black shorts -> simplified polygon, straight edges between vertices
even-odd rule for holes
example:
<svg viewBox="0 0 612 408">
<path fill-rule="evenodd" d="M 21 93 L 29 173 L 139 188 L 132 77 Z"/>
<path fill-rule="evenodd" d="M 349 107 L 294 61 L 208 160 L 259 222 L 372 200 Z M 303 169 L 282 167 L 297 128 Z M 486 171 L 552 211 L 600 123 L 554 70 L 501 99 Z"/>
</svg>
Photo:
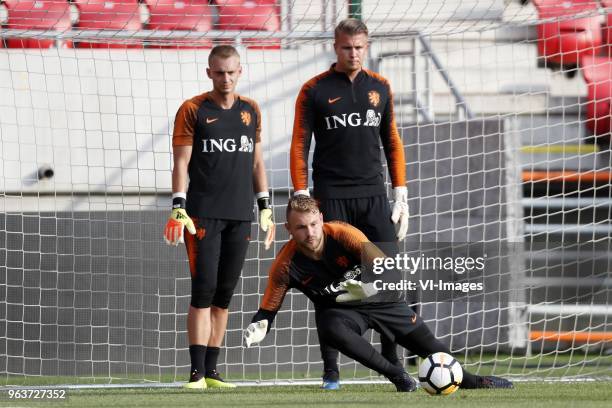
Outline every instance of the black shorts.
<svg viewBox="0 0 612 408">
<path fill-rule="evenodd" d="M 193 218 L 197 233 L 192 235 L 185 231 L 185 239 L 192 281 L 192 306 L 202 308 L 212 305 L 223 308 L 228 308 L 232 295 L 241 273 L 250 240 L 251 221 L 240 221 L 204 218 L 197 219 Z"/>
<path fill-rule="evenodd" d="M 371 196 L 373 197 L 340 199 L 324 199 L 320 200 L 320 208 L 325 222 L 336 220 L 343 221 L 354 226 L 363 232 L 370 241 L 375 242 L 397 242 L 396 234 L 394 225 L 391 220 L 391 209 L 386 195 Z"/>
<path fill-rule="evenodd" d="M 324 325 L 338 317 L 340 317 L 350 322 L 352 327 L 362 336 L 368 329 L 372 329 L 394 341 L 409 334 L 416 328 L 423 324 L 421 317 L 416 314 L 405 302 L 387 303 L 367 304 L 348 307 L 317 308 L 315 316 L 318 330 L 320 325 Z"/>
</svg>

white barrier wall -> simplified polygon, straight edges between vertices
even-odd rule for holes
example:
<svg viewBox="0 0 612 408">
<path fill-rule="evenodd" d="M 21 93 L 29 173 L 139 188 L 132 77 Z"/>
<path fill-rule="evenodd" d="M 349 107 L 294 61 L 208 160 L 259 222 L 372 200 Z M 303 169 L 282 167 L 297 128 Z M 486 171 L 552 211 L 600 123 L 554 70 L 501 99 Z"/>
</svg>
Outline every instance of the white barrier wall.
<svg viewBox="0 0 612 408">
<path fill-rule="evenodd" d="M 152 192 L 169 191 L 171 182 L 171 133 L 176 110 L 184 100 L 210 89 L 211 84 L 205 73 L 209 51 L 133 50 L 5 50 L 0 53 L 0 155 L 3 164 L 0 170 L 0 190 L 11 192 Z M 334 59 L 333 54 L 322 52 L 320 46 L 303 46 L 298 50 L 241 50 L 243 69 L 238 92 L 257 100 L 262 110 L 264 153 L 273 187 L 288 187 L 288 148 L 292 129 L 295 98 L 302 83 L 328 67 Z M 49 164 L 56 172 L 49 181 L 37 182 L 37 168 Z"/>
</svg>

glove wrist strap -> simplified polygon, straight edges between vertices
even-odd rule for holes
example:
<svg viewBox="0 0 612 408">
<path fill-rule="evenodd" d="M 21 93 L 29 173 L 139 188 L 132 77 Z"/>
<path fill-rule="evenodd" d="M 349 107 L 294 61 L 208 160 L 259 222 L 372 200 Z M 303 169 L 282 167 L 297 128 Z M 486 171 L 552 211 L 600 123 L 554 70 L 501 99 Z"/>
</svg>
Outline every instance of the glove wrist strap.
<svg viewBox="0 0 612 408">
<path fill-rule="evenodd" d="M 257 204 L 259 211 L 263 210 L 264 209 L 269 209 L 271 208 L 269 194 L 267 193 L 259 193 L 257 199 Z"/>
<path fill-rule="evenodd" d="M 172 201 L 172 209 L 176 209 L 178 208 L 185 209 L 186 207 L 186 199 L 182 197 L 174 197 Z"/>
</svg>

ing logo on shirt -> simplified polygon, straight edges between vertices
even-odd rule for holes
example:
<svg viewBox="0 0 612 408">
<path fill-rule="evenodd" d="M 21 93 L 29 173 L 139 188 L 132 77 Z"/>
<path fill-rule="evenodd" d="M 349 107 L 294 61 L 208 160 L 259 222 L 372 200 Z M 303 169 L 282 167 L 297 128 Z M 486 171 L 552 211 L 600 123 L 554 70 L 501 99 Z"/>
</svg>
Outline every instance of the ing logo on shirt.
<svg viewBox="0 0 612 408">
<path fill-rule="evenodd" d="M 326 125 L 326 129 L 329 130 L 337 129 L 339 127 L 343 128 L 350 127 L 358 127 L 362 126 L 369 127 L 376 127 L 380 126 L 381 120 L 381 113 L 369 108 L 366 112 L 366 117 L 364 121 L 359 112 L 353 112 L 348 114 L 344 113 L 341 116 L 335 115 L 324 117 Z"/>
<path fill-rule="evenodd" d="M 241 138 L 241 145 L 238 151 L 245 152 L 249 152 L 249 153 L 253 152 L 253 140 L 242 134 Z"/>
<path fill-rule="evenodd" d="M 251 114 L 247 111 L 241 111 L 241 115 L 240 113 L 241 119 L 242 121 L 245 126 L 249 126 L 251 122 Z"/>
<path fill-rule="evenodd" d="M 379 105 L 380 101 L 380 95 L 377 91 L 373 90 L 372 90 L 368 92 L 368 99 L 369 101 L 372 106 L 376 107 Z"/>
<path fill-rule="evenodd" d="M 202 153 L 230 152 L 231 153 L 236 151 L 241 152 L 252 153 L 254 149 L 253 139 L 245 135 L 240 136 L 240 142 L 238 146 L 237 141 L 231 138 L 213 139 L 202 139 L 203 148 L 202 149 Z"/>
<path fill-rule="evenodd" d="M 377 114 L 374 110 L 370 109 L 368 109 L 366 113 L 366 121 L 364 122 L 364 126 L 368 126 L 377 127 L 379 126 L 381 121 L 381 117 L 380 113 Z"/>
</svg>

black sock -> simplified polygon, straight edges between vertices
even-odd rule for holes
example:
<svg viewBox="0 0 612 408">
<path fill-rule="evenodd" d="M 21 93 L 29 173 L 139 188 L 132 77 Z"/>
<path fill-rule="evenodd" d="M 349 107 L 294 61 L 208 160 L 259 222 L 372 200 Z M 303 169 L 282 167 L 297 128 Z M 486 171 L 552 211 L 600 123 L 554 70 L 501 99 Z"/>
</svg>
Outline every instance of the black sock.
<svg viewBox="0 0 612 408">
<path fill-rule="evenodd" d="M 205 367 L 205 371 L 207 374 L 212 372 L 216 370 L 217 366 L 217 362 L 220 352 L 220 348 L 218 347 L 213 347 L 209 346 L 206 351 Z"/>
<path fill-rule="evenodd" d="M 354 331 L 340 320 L 334 322 L 337 329 L 330 333 L 333 337 L 325 340 L 331 345 L 348 357 L 357 361 L 369 368 L 374 370 L 390 378 L 403 374 L 403 368 L 393 365 L 377 351 L 373 348 L 371 344 L 358 333 Z M 337 360 L 333 360 L 337 367 Z"/>
<path fill-rule="evenodd" d="M 393 340 L 389 339 L 386 335 L 382 334 L 380 340 L 381 338 L 381 353 L 391 364 L 400 366 L 402 365 L 398 357 L 396 344 Z"/>
<path fill-rule="evenodd" d="M 189 350 L 191 362 L 191 372 L 196 370 L 200 373 L 204 373 L 205 369 L 205 363 L 207 352 L 207 346 L 201 345 L 190 345 Z"/>
<path fill-rule="evenodd" d="M 333 372 L 339 373 L 338 360 L 339 353 L 337 349 L 336 349 L 324 342 L 321 342 L 320 345 L 321 354 L 323 362 L 324 368 L 324 372 L 331 371 L 335 371 Z"/>
<path fill-rule="evenodd" d="M 443 352 L 452 355 L 451 351 L 434 336 L 424 323 L 402 338 L 397 339 L 398 343 L 406 348 L 410 349 L 414 353 L 424 358 L 431 354 L 438 352 Z M 462 386 L 465 388 L 475 388 L 478 384 L 480 376 L 472 374 L 464 370 L 463 375 Z"/>
<path fill-rule="evenodd" d="M 400 338 L 396 339 L 397 343 L 420 357 L 425 358 L 429 355 L 438 352 L 442 352 L 453 355 L 452 354 L 448 347 L 441 343 L 428 328 L 425 324 L 421 324 L 408 334 Z"/>
</svg>

